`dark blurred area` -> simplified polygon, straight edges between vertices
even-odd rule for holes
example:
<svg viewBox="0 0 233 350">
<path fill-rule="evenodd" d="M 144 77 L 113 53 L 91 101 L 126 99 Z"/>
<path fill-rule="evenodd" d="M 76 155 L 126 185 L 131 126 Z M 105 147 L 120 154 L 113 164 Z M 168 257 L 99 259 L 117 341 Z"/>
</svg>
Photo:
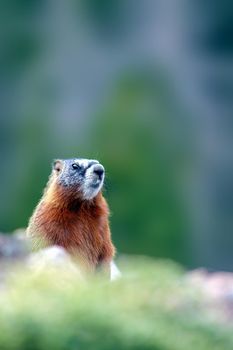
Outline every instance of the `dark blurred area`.
<svg viewBox="0 0 233 350">
<path fill-rule="evenodd" d="M 138 0 L 101 1 L 93 0 L 26 0 L 10 1 L 2 0 L 0 6 L 0 73 L 0 108 L 1 178 L 0 231 L 10 232 L 19 227 L 25 227 L 32 212 L 40 197 L 50 172 L 52 159 L 73 157 L 96 158 L 103 162 L 107 171 L 106 188 L 105 194 L 109 202 L 112 214 L 111 221 L 113 239 L 119 253 L 142 254 L 173 259 L 189 267 L 204 266 L 208 268 L 232 270 L 233 262 L 233 159 L 232 155 L 233 143 L 233 4 L 229 1 Z"/>
</svg>

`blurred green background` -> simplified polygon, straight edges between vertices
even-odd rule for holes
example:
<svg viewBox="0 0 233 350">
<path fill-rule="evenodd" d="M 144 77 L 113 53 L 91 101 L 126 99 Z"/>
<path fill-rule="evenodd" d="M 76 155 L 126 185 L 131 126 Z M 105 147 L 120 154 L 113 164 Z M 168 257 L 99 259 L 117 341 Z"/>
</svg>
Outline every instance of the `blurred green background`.
<svg viewBox="0 0 233 350">
<path fill-rule="evenodd" d="M 233 44 L 233 5 L 229 2 L 162 0 L 152 1 L 66 0 L 1 1 L 0 22 L 0 73 L 0 124 L 1 163 L 0 182 L 1 199 L 0 208 L 0 231 L 10 232 L 19 227 L 26 227 L 28 219 L 40 197 L 50 172 L 52 159 L 73 157 L 96 158 L 103 162 L 107 172 L 105 191 L 111 210 L 111 224 L 113 239 L 119 253 L 143 254 L 158 257 L 172 258 L 188 267 L 205 266 L 212 269 L 232 269 L 233 223 L 233 160 L 232 156 L 233 136 L 232 102 L 233 88 L 232 64 Z"/>
</svg>

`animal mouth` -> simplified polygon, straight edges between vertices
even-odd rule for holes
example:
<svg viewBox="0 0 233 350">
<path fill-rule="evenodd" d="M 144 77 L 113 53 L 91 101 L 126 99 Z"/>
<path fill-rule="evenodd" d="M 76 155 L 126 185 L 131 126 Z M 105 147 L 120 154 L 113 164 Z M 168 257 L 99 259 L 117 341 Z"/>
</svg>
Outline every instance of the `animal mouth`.
<svg viewBox="0 0 233 350">
<path fill-rule="evenodd" d="M 104 179 L 104 167 L 99 163 L 93 165 L 87 169 L 84 181 L 83 191 L 85 200 L 86 199 L 91 199 L 95 197 L 101 189 Z"/>
<path fill-rule="evenodd" d="M 101 182 L 102 181 L 98 179 L 94 179 L 92 183 L 89 185 L 93 188 L 98 188 Z"/>
<path fill-rule="evenodd" d="M 99 187 L 100 186 L 101 186 L 104 176 L 104 172 L 95 172 L 95 169 L 90 176 L 90 183 L 87 179 L 87 182 L 89 182 L 89 185 L 90 187 L 95 189 Z"/>
</svg>

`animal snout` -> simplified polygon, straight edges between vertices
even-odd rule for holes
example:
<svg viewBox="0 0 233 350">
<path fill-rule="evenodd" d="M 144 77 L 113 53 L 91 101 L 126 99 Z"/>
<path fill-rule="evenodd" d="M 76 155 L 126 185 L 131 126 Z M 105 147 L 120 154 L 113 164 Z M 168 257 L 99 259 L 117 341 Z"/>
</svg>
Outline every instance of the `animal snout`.
<svg viewBox="0 0 233 350">
<path fill-rule="evenodd" d="M 98 179 L 102 179 L 102 178 L 104 174 L 104 167 L 100 164 L 95 164 L 97 165 L 93 165 L 93 173 L 95 174 L 100 178 Z"/>
</svg>

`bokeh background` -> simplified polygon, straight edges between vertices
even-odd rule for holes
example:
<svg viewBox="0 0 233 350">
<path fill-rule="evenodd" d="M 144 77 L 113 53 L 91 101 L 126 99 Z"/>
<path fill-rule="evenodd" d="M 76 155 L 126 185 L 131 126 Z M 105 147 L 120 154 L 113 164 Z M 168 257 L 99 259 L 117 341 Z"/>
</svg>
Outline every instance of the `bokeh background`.
<svg viewBox="0 0 233 350">
<path fill-rule="evenodd" d="M 20 227 L 26 227 L 30 215 L 40 197 L 50 171 L 53 158 L 79 157 L 100 159 L 107 171 L 105 193 L 111 208 L 111 223 L 113 239 L 119 253 L 138 254 L 169 258 L 179 262 L 190 268 L 204 266 L 213 269 L 233 270 L 233 159 L 232 155 L 233 145 L 233 6 L 231 1 L 189 0 L 120 0 L 116 1 L 104 0 L 2 0 L 0 6 L 0 100 L 0 140 L 1 160 L 0 183 L 0 230 L 8 233 Z"/>
</svg>

